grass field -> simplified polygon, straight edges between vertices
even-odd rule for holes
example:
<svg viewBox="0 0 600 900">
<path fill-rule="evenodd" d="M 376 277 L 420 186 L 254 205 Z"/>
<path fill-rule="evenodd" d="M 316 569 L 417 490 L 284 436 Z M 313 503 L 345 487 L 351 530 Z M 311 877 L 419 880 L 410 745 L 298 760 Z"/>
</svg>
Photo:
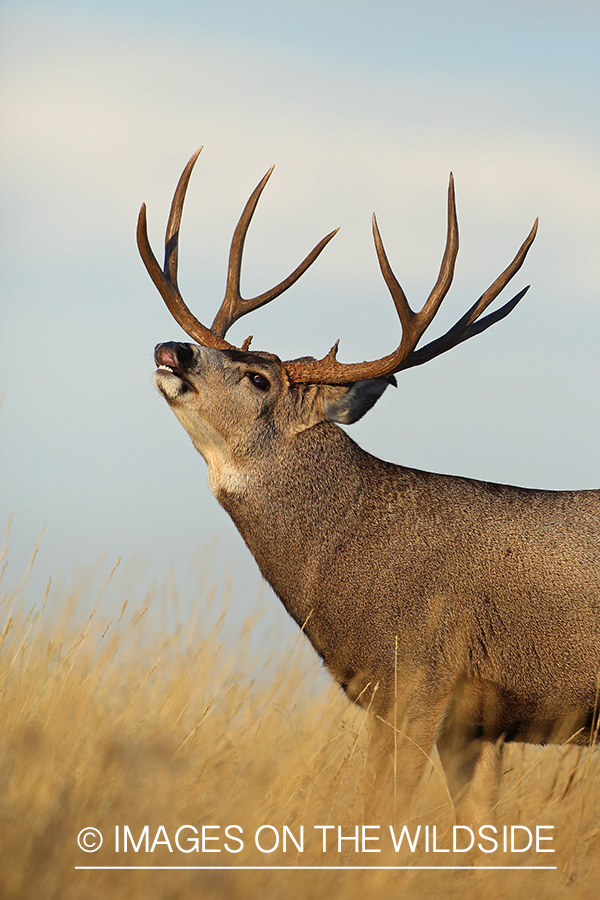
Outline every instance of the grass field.
<svg viewBox="0 0 600 900">
<path fill-rule="evenodd" d="M 409 828 L 412 836 L 422 828 L 415 852 L 404 842 L 396 853 L 388 827 L 400 831 L 401 822 L 364 823 L 362 786 L 368 725 L 362 712 L 351 707 L 336 686 L 323 689 L 318 660 L 302 635 L 283 648 L 278 640 L 251 651 L 252 616 L 240 627 L 237 641 L 222 640 L 228 614 L 216 615 L 207 590 L 200 591 L 195 607 L 181 622 L 173 592 L 167 602 L 151 595 L 138 610 L 125 606 L 111 621 L 103 617 L 101 600 L 82 626 L 78 596 L 48 591 L 46 597 L 25 599 L 23 590 L 3 595 L 0 608 L 0 897 L 42 900 L 81 898 L 298 898 L 337 897 L 476 898 L 490 893 L 496 898 L 598 897 L 600 877 L 600 796 L 598 755 L 568 747 L 509 747 L 496 828 L 553 826 L 552 852 L 440 852 L 451 846 L 453 815 L 436 757 L 425 776 Z M 477 866 L 451 871 L 337 869 L 316 871 L 306 867 L 323 866 Z M 222 866 L 224 870 L 80 870 L 76 866 Z M 98 852 L 83 852 L 76 843 L 80 831 L 93 825 L 104 835 Z M 350 839 L 362 824 L 380 825 L 365 832 L 365 852 Z M 302 866 L 305 870 L 239 870 L 233 866 Z M 481 869 L 491 865 L 518 867 L 503 871 Z M 526 866 L 556 866 L 555 870 L 527 870 Z M 428 825 L 429 852 L 422 842 Z M 432 849 L 433 825 L 436 829 L 436 853 Z"/>
</svg>

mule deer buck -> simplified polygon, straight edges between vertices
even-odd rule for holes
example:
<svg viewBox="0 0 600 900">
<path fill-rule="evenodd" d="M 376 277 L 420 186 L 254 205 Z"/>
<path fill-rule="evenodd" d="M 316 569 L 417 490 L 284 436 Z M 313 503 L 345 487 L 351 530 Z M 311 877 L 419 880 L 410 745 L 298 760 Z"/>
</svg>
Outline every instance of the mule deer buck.
<svg viewBox="0 0 600 900">
<path fill-rule="evenodd" d="M 143 262 L 173 316 L 195 343 L 162 342 L 155 349 L 155 383 L 207 463 L 210 489 L 235 523 L 261 571 L 349 698 L 372 713 L 371 776 L 376 792 L 388 793 L 392 771 L 403 797 L 409 797 L 435 744 L 460 821 L 479 821 L 497 803 L 503 742 L 594 742 L 600 659 L 600 491 L 533 490 L 419 471 L 384 462 L 362 450 L 336 423 L 351 424 L 367 412 L 402 370 L 425 363 L 484 330 L 511 312 L 528 288 L 493 313 L 481 315 L 520 268 L 535 237 L 537 222 L 509 266 L 445 335 L 417 348 L 450 286 L 459 244 L 452 176 L 449 184 L 447 241 L 438 279 L 422 310 L 413 312 L 388 262 L 375 218 L 373 231 L 378 261 L 402 325 L 398 349 L 377 360 L 342 365 L 336 358 L 337 344 L 322 360 L 309 357 L 285 361 L 270 352 L 249 351 L 250 337 L 238 349 L 224 338 L 230 326 L 242 316 L 276 298 L 302 275 L 336 233 L 328 233 L 288 278 L 259 296 L 246 300 L 240 293 L 241 260 L 247 228 L 272 170 L 266 174 L 249 199 L 232 238 L 225 298 L 209 330 L 195 318 L 184 302 L 177 285 L 178 239 L 184 197 L 199 150 L 189 161 L 176 188 L 166 229 L 164 270 L 156 260 L 148 241 L 145 206 L 140 211 L 137 238 Z"/>
</svg>

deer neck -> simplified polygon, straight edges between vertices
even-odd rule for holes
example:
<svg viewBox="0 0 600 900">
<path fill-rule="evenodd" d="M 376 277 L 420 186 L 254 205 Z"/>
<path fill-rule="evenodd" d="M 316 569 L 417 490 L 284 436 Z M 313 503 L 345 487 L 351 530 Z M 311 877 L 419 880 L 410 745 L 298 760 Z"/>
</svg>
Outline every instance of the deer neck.
<svg viewBox="0 0 600 900">
<path fill-rule="evenodd" d="M 243 489 L 231 491 L 222 482 L 214 494 L 231 517 L 257 562 L 264 576 L 296 621 L 302 625 L 313 608 L 317 586 L 326 575 L 330 557 L 339 547 L 347 531 L 354 528 L 360 515 L 360 499 L 365 489 L 365 470 L 371 457 L 363 451 L 336 425 L 323 423 L 294 436 L 278 453 L 263 458 L 245 475 Z"/>
</svg>

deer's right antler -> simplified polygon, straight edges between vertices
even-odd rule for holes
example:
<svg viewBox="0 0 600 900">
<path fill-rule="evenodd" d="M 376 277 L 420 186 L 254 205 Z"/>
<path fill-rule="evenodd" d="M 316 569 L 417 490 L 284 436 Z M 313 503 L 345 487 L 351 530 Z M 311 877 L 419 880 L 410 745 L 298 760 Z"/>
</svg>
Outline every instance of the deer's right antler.
<svg viewBox="0 0 600 900">
<path fill-rule="evenodd" d="M 218 349 L 236 349 L 224 337 L 231 325 L 239 318 L 273 300 L 296 282 L 315 260 L 339 229 L 332 231 L 320 241 L 300 264 L 288 277 L 271 289 L 253 298 L 242 298 L 240 291 L 240 279 L 243 248 L 248 228 L 260 197 L 273 171 L 274 166 L 266 173 L 249 198 L 234 232 L 230 252 L 225 297 L 210 329 L 206 328 L 191 312 L 185 303 L 177 285 L 178 241 L 183 205 L 191 173 L 201 151 L 201 146 L 188 162 L 180 178 L 172 202 L 165 238 L 165 256 L 164 271 L 160 266 L 154 255 L 148 240 L 145 203 L 141 208 L 138 220 L 137 235 L 138 247 L 146 268 L 173 316 L 187 334 L 200 344 Z M 247 350 L 251 337 L 244 342 L 243 348 Z"/>
<path fill-rule="evenodd" d="M 290 360 L 284 363 L 289 380 L 294 383 L 314 383 L 345 384 L 361 380 L 389 376 L 403 369 L 424 363 L 481 332 L 509 314 L 526 292 L 527 287 L 496 311 L 480 318 L 485 310 L 520 269 L 537 232 L 538 219 L 512 262 L 462 317 L 443 335 L 417 350 L 418 343 L 437 312 L 452 283 L 459 243 L 453 178 L 450 174 L 448 194 L 448 223 L 446 245 L 437 281 L 421 310 L 413 311 L 388 261 L 376 220 L 373 215 L 373 234 L 380 267 L 396 308 L 402 329 L 401 341 L 395 351 L 377 360 L 346 364 L 337 360 L 337 342 L 323 359 Z M 137 232 L 138 247 L 147 270 L 176 321 L 198 344 L 219 349 L 237 349 L 224 338 L 230 326 L 241 317 L 273 300 L 298 280 L 337 232 L 338 228 L 325 236 L 289 276 L 270 290 L 251 298 L 242 298 L 240 291 L 240 274 L 245 237 L 260 196 L 273 170 L 269 170 L 250 196 L 235 230 L 231 245 L 225 296 L 210 329 L 197 320 L 185 303 L 177 285 L 178 241 L 183 204 L 191 173 L 202 147 L 188 161 L 180 178 L 172 202 L 165 238 L 165 262 L 162 270 L 154 255 L 148 240 L 145 204 L 140 209 Z M 241 349 L 247 349 L 252 338 L 247 338 Z"/>
<path fill-rule="evenodd" d="M 172 202 L 165 237 L 165 258 L 164 269 L 161 268 L 150 246 L 147 230 L 146 205 L 142 204 L 138 218 L 137 231 L 137 243 L 143 261 L 150 276 L 174 318 L 187 334 L 199 344 L 218 349 L 235 349 L 231 344 L 205 327 L 191 312 L 184 301 L 177 284 L 178 245 L 179 231 L 183 205 L 188 184 L 195 163 L 202 149 L 201 146 L 188 162 L 179 180 Z"/>
</svg>

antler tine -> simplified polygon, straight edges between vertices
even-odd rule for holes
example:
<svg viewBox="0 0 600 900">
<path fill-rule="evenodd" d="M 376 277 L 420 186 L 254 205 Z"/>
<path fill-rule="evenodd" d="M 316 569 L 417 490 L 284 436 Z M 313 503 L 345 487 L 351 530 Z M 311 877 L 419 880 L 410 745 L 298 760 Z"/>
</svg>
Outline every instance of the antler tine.
<svg viewBox="0 0 600 900">
<path fill-rule="evenodd" d="M 510 264 L 463 316 L 445 334 L 412 353 L 407 359 L 402 367 L 403 369 L 422 364 L 474 336 L 481 333 L 492 325 L 504 318 L 512 311 L 528 290 L 530 286 L 526 287 L 500 308 L 482 319 L 478 318 L 500 293 L 522 266 L 537 233 L 539 219 L 536 218 L 533 227 Z"/>
<path fill-rule="evenodd" d="M 415 313 L 410 306 L 406 297 L 405 293 L 397 279 L 389 263 L 378 226 L 375 213 L 372 215 L 372 228 L 374 241 L 381 272 L 392 297 L 395 306 L 402 326 L 402 333 L 403 337 L 409 333 L 415 320 Z"/>
<path fill-rule="evenodd" d="M 455 265 L 459 247 L 458 224 L 456 210 L 453 173 L 450 173 L 448 191 L 448 216 L 446 244 L 437 280 L 430 294 L 419 315 L 422 322 L 422 327 L 419 337 L 429 325 L 438 310 L 450 287 L 453 279 Z"/>
<path fill-rule="evenodd" d="M 375 214 L 373 214 L 373 235 L 380 268 L 395 305 L 402 327 L 402 341 L 398 352 L 404 355 L 413 350 L 436 314 L 451 285 L 459 244 L 453 175 L 450 174 L 448 193 L 448 222 L 446 243 L 438 278 L 427 300 L 419 312 L 412 311 L 406 296 L 389 263 L 380 234 Z"/>
<path fill-rule="evenodd" d="M 319 242 L 301 263 L 288 277 L 271 289 L 253 298 L 242 298 L 240 291 L 240 280 L 243 251 L 246 234 L 259 199 L 275 167 L 271 167 L 259 183 L 248 200 L 234 232 L 230 251 L 226 290 L 223 302 L 211 326 L 211 330 L 214 334 L 224 337 L 231 325 L 245 314 L 270 302 L 294 284 L 316 259 L 339 229 L 332 231 Z"/>
<path fill-rule="evenodd" d="M 203 148 L 202 145 L 190 159 L 184 169 L 177 185 L 171 206 L 165 236 L 165 249 L 164 274 L 177 289 L 178 246 L 179 232 L 184 202 L 190 178 L 196 162 Z"/>
<path fill-rule="evenodd" d="M 137 234 L 137 243 L 141 257 L 150 276 L 174 318 L 187 334 L 200 344 L 218 349 L 234 349 L 232 345 L 219 336 L 213 333 L 194 316 L 185 303 L 177 286 L 177 253 L 179 228 L 186 189 L 193 167 L 200 152 L 199 149 L 188 163 L 179 181 L 172 203 L 167 229 L 165 245 L 165 266 L 163 272 L 153 252 L 148 238 L 147 227 L 146 207 L 143 203 L 138 217 Z"/>
</svg>

